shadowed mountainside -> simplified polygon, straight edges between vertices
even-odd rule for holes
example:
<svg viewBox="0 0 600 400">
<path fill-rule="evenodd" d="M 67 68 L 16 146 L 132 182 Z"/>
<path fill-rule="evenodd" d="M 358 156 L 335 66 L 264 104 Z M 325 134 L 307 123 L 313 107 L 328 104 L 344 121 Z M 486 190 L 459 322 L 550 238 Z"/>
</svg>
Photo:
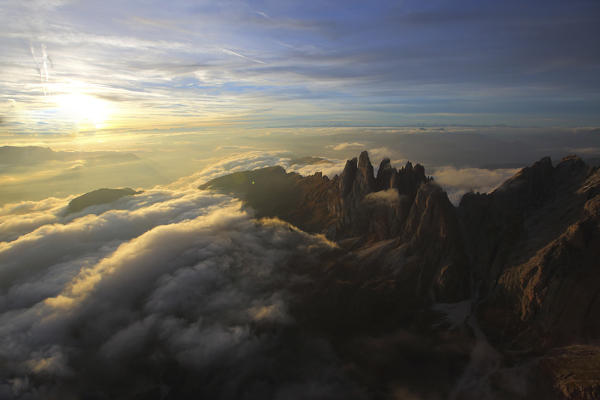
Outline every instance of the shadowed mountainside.
<svg viewBox="0 0 600 400">
<path fill-rule="evenodd" d="M 81 211 L 86 208 L 91 206 L 109 203 L 113 202 L 125 196 L 130 196 L 141 193 L 130 188 L 115 189 L 109 188 L 102 188 L 84 194 L 73 199 L 69 203 L 66 210 L 66 214 L 75 213 Z"/>
<path fill-rule="evenodd" d="M 424 351 L 425 356 L 447 360 L 449 368 L 465 369 L 469 351 L 477 346 L 479 327 L 501 355 L 500 362 L 480 376 L 478 385 L 468 388 L 456 386 L 453 392 L 459 398 L 478 398 L 483 380 L 497 397 L 502 393 L 511 398 L 525 398 L 543 395 L 550 398 L 593 398 L 600 394 L 600 370 L 597 363 L 600 332 L 600 276 L 597 259 L 600 243 L 600 172 L 575 156 L 567 157 L 554 166 L 547 157 L 525 168 L 490 194 L 470 193 L 464 196 L 458 208 L 453 207 L 445 192 L 426 175 L 423 166 L 408 163 L 398 171 L 384 158 L 375 176 L 367 152 L 362 152 L 359 157 L 348 161 L 342 174 L 331 179 L 319 173 L 305 177 L 274 167 L 237 173 L 213 180 L 201 186 L 236 195 L 257 212 L 257 216 L 279 217 L 309 232 L 322 233 L 339 244 L 340 250 L 333 256 L 324 257 L 319 270 L 314 271 L 316 284 L 301 288 L 303 295 L 296 306 L 296 316 L 307 325 L 327 332 L 338 340 L 338 350 L 358 365 L 360 378 L 370 383 L 383 381 L 365 370 L 394 370 L 394 357 L 365 366 L 354 352 L 376 339 L 385 342 L 392 354 L 403 346 L 389 336 L 408 326 L 411 335 L 420 335 L 441 352 Z M 442 328 L 433 311 L 439 303 L 470 304 L 470 308 L 458 325 Z M 517 390 L 514 380 L 520 376 L 529 386 Z M 438 394 L 449 395 L 452 384 L 448 383 Z M 458 379 L 457 375 L 449 374 L 447 380 Z"/>
</svg>

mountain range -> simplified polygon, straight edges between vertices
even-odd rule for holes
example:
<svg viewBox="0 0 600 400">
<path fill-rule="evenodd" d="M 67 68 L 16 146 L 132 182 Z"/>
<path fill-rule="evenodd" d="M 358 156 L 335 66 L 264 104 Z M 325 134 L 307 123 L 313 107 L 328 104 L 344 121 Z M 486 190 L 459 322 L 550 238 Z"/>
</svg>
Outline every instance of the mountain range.
<svg viewBox="0 0 600 400">
<path fill-rule="evenodd" d="M 322 254 L 311 272 L 312 282 L 298 282 L 292 314 L 304 329 L 327 336 L 342 360 L 348 364 L 348 374 L 383 398 L 389 394 L 388 382 L 403 380 L 405 387 L 428 398 L 547 398 L 600 399 L 600 170 L 571 155 L 554 164 L 546 157 L 525 168 L 490 193 L 465 193 L 457 208 L 451 204 L 445 191 L 426 175 L 423 165 L 409 163 L 398 169 L 385 158 L 375 173 L 367 152 L 348 160 L 342 173 L 330 179 L 320 173 L 305 177 L 274 167 L 235 173 L 206 182 L 199 189 L 212 189 L 236 196 L 260 218 L 277 217 L 309 233 L 322 234 L 337 245 L 331 252 Z"/>
</svg>

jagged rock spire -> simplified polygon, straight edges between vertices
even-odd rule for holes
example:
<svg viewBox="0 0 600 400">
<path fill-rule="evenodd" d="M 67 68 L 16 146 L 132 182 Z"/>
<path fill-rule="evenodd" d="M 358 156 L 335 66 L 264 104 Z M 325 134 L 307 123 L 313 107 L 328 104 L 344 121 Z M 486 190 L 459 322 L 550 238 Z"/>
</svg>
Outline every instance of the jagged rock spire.
<svg viewBox="0 0 600 400">
<path fill-rule="evenodd" d="M 381 162 L 378 171 L 376 179 L 377 190 L 386 190 L 393 187 L 393 182 L 395 177 L 397 173 L 396 169 L 392 167 L 389 158 L 384 158 Z"/>
<path fill-rule="evenodd" d="M 369 158 L 367 151 L 362 151 L 359 157 L 357 178 L 355 181 L 355 193 L 361 197 L 367 194 L 377 190 L 376 187 L 374 175 L 374 170 Z"/>
<path fill-rule="evenodd" d="M 352 189 L 356 177 L 357 169 L 357 157 L 347 161 L 343 171 L 340 177 L 341 191 L 344 197 L 348 195 Z"/>
</svg>

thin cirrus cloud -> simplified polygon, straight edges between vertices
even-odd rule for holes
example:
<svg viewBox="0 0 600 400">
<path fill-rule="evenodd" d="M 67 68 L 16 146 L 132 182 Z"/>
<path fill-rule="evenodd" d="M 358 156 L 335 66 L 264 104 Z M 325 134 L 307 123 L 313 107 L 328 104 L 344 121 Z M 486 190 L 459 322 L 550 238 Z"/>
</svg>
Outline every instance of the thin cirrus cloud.
<svg viewBox="0 0 600 400">
<path fill-rule="evenodd" d="M 73 128 L 73 124 L 54 125 L 48 94 L 78 90 L 119 104 L 113 116 L 115 126 L 133 126 L 136 116 L 150 114 L 159 118 L 173 118 L 168 123 L 175 127 L 187 118 L 201 121 L 232 120 L 249 126 L 257 122 L 251 117 L 260 109 L 263 123 L 306 125 L 328 122 L 395 124 L 403 122 L 446 123 L 505 123 L 570 125 L 597 124 L 598 87 L 594 84 L 600 63 L 600 55 L 594 40 L 600 32 L 593 16 L 598 14 L 597 1 L 560 2 L 478 2 L 465 0 L 458 3 L 379 2 L 376 6 L 353 2 L 314 5 L 291 2 L 248 3 L 241 1 L 223 3 L 175 1 L 167 8 L 157 3 L 53 2 L 3 3 L 1 41 L 4 51 L 0 57 L 3 123 L 14 132 L 59 132 Z M 72 88 L 76 82 L 84 87 Z"/>
</svg>

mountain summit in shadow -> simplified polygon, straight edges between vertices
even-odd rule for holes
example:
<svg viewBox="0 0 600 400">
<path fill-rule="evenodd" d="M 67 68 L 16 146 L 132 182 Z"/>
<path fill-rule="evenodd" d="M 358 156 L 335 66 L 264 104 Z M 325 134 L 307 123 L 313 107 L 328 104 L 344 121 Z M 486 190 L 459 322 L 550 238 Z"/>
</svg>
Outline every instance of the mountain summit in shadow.
<svg viewBox="0 0 600 400">
<path fill-rule="evenodd" d="M 547 157 L 520 171 L 490 194 L 468 193 L 455 208 L 442 188 L 426 175 L 423 166 L 409 163 L 397 170 L 385 158 L 375 173 L 366 151 L 357 158 L 348 160 L 342 174 L 331 179 L 319 173 L 305 177 L 274 167 L 236 173 L 209 181 L 199 188 L 213 189 L 237 196 L 260 217 L 278 217 L 308 232 L 324 234 L 339 245 L 338 251 L 321 257 L 320 266 L 313 271 L 314 285 L 300 285 L 295 317 L 309 327 L 331 335 L 341 358 L 353 365 L 359 380 L 371 387 L 397 382 L 399 373 L 416 392 L 427 392 L 429 377 L 439 386 L 430 395 L 459 398 L 481 398 L 486 393 L 513 398 L 600 398 L 600 251 L 600 170 L 571 155 L 554 165 Z M 375 343 L 387 349 L 389 356 L 375 361 L 359 355 Z M 405 354 L 412 345 L 422 349 L 419 356 L 431 359 L 417 362 L 409 374 Z M 453 324 L 440 323 L 440 313 Z M 395 337 L 402 330 L 408 335 L 402 340 Z M 419 340 L 405 338 L 419 335 Z"/>
</svg>

